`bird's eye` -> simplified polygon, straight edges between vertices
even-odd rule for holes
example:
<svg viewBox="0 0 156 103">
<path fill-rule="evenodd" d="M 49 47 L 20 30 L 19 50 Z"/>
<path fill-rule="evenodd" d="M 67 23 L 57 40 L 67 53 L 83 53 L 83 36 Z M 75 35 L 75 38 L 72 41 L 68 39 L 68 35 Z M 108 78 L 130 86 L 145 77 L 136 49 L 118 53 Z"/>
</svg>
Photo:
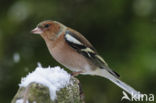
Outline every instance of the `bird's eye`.
<svg viewBox="0 0 156 103">
<path fill-rule="evenodd" d="M 47 24 L 43 27 L 47 28 L 51 25 L 49 24 Z"/>
</svg>

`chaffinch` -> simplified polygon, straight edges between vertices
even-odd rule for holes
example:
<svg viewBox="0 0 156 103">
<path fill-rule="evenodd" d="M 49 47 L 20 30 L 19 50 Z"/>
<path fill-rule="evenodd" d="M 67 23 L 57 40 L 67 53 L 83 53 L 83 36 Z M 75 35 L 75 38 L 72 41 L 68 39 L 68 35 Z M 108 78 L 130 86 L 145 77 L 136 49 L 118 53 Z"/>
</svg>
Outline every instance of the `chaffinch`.
<svg viewBox="0 0 156 103">
<path fill-rule="evenodd" d="M 32 33 L 36 34 L 40 34 L 43 39 L 44 39 L 49 50 L 51 55 L 60 63 L 75 73 L 73 73 L 74 75 L 83 74 L 95 75 L 99 76 L 104 77 L 115 83 L 117 85 L 126 91 L 130 94 L 137 94 L 138 92 L 134 89 L 125 83 L 120 80 L 119 79 L 119 74 L 114 71 L 111 69 L 109 67 L 102 57 L 100 56 L 90 42 L 81 34 L 75 30 L 68 27 L 56 21 L 46 20 L 47 21 L 40 22 L 35 29 L 32 30 Z"/>
</svg>

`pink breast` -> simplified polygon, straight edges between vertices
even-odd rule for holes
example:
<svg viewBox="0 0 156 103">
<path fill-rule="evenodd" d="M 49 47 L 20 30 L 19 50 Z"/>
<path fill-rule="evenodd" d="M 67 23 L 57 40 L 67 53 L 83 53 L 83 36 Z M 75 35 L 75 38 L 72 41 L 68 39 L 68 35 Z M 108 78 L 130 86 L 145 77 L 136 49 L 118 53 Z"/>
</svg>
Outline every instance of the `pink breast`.
<svg viewBox="0 0 156 103">
<path fill-rule="evenodd" d="M 73 71 L 84 71 L 84 70 L 86 66 L 87 64 L 88 66 L 88 61 L 81 55 L 78 53 L 72 48 L 66 45 L 69 45 L 64 42 L 66 41 L 62 42 L 64 41 L 58 43 L 61 43 L 59 44 L 58 44 L 54 47 L 56 48 L 51 49 L 50 52 L 51 54 L 56 60 L 57 61 L 69 69 Z"/>
</svg>

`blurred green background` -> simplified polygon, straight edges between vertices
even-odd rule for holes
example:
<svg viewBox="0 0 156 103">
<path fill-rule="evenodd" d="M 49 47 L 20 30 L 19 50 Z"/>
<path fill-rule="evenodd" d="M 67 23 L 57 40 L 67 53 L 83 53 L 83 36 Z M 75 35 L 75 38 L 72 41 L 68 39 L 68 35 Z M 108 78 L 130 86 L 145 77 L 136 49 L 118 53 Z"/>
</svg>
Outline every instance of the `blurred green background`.
<svg viewBox="0 0 156 103">
<path fill-rule="evenodd" d="M 147 94 L 151 93 L 156 94 L 156 0 L 48 0 L 44 1 L 34 0 L 1 0 L 0 3 L 0 103 L 9 103 L 19 88 L 18 85 L 20 82 L 22 76 L 23 78 L 27 74 L 35 69 L 37 65 L 37 62 L 41 62 L 42 65 L 46 67 L 50 65 L 50 66 L 54 66 L 61 65 L 56 62 L 51 56 L 44 42 L 40 36 L 31 34 L 30 31 L 41 21 L 49 19 L 54 20 L 61 22 L 66 25 L 77 30 L 83 34 L 95 47 L 99 53 L 107 62 L 110 66 L 112 68 L 121 75 L 121 79 L 136 89 L 142 92 Z M 103 78 L 94 76 L 78 76 L 81 82 L 85 98 L 86 103 L 120 103 L 122 95 L 122 90 L 118 87 L 109 81 Z M 121 102 L 129 102 L 125 100 Z"/>
</svg>

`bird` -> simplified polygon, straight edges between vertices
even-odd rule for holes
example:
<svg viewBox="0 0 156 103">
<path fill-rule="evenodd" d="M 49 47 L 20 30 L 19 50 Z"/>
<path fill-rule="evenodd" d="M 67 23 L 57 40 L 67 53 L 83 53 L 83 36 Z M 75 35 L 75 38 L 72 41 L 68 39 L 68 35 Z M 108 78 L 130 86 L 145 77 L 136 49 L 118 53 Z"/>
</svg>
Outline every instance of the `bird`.
<svg viewBox="0 0 156 103">
<path fill-rule="evenodd" d="M 111 81 L 128 93 L 131 95 L 134 94 L 138 94 L 138 91 L 137 91 L 133 88 L 119 79 L 119 74 L 110 68 L 103 58 L 99 55 L 97 51 L 94 47 L 82 34 L 75 30 L 57 21 L 49 20 L 44 20 L 46 21 L 41 21 L 36 27 L 36 28 L 31 31 L 34 34 L 39 34 L 44 40 L 48 48 L 50 53 L 55 60 L 73 72 L 73 75 L 76 76 L 80 74 L 85 75 L 94 75 L 98 76 L 103 77 Z"/>
</svg>

